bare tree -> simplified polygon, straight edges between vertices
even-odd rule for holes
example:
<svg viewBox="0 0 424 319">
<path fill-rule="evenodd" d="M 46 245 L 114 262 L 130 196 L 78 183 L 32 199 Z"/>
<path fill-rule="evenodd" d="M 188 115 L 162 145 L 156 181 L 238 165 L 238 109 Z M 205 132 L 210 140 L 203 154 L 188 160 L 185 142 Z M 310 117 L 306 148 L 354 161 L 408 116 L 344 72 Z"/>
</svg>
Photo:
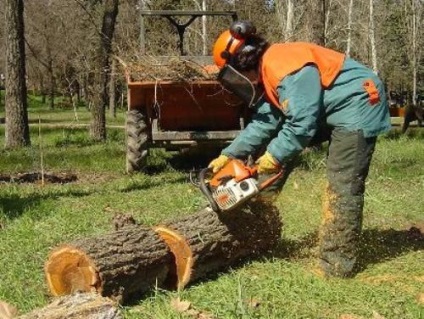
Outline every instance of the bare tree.
<svg viewBox="0 0 424 319">
<path fill-rule="evenodd" d="M 375 40 L 375 33 L 374 12 L 374 0 L 370 0 L 369 3 L 369 38 L 371 51 L 372 63 L 372 67 L 373 71 L 377 74 L 378 73 L 377 58 L 377 52 Z"/>
<path fill-rule="evenodd" d="M 353 0 L 351 0 L 349 1 L 348 14 L 348 23 L 347 27 L 348 31 L 347 42 L 346 51 L 345 51 L 347 56 L 350 57 L 352 38 L 352 20 L 353 4 Z"/>
<path fill-rule="evenodd" d="M 141 13 L 139 18 L 140 30 L 139 37 L 140 47 L 140 51 L 143 56 L 146 52 L 145 37 L 145 27 L 144 18 L 142 14 Z M 148 5 L 148 1 L 146 0 L 138 0 L 138 8 L 140 11 L 145 10 L 146 10 Z"/>
<path fill-rule="evenodd" d="M 285 36 L 285 40 L 288 41 L 293 38 L 293 34 L 294 14 L 294 4 L 293 0 L 287 0 L 287 9 L 286 22 L 285 33 L 284 31 Z"/>
<path fill-rule="evenodd" d="M 310 41 L 323 46 L 326 44 L 325 33 L 326 11 L 326 0 L 315 0 L 311 1 L 307 1 L 306 8 L 307 15 L 306 17 L 309 31 L 309 35 Z"/>
<path fill-rule="evenodd" d="M 5 13 L 7 41 L 6 42 L 6 73 L 5 86 L 6 90 L 5 115 L 6 116 L 5 143 L 5 148 L 15 148 L 30 145 L 30 141 L 27 108 L 27 97 L 25 58 L 24 27 L 24 17 L 23 19 L 24 7 L 23 0 L 6 0 Z"/>
<path fill-rule="evenodd" d="M 207 18 L 208 17 L 204 16 L 202 18 L 202 51 L 203 55 L 206 55 L 208 51 L 207 42 Z M 207 10 L 206 0 L 202 0 L 202 10 L 205 11 Z"/>
<path fill-rule="evenodd" d="M 420 32 L 423 24 L 422 21 L 423 5 L 422 1 L 416 0 L 410 0 L 410 23 L 408 23 L 409 27 L 410 39 L 411 47 L 410 51 L 412 74 L 412 101 L 413 105 L 417 105 L 417 91 L 419 66 L 420 56 L 421 51 L 418 44 L 423 36 L 423 31 Z"/>
<path fill-rule="evenodd" d="M 116 62 L 117 64 L 116 59 L 112 59 L 111 64 L 111 69 L 109 83 L 109 112 L 111 116 L 116 117 L 116 69 L 117 71 Z"/>
<path fill-rule="evenodd" d="M 112 42 L 118 10 L 119 0 L 105 0 L 103 4 L 103 12 L 102 25 L 99 40 L 99 45 L 97 49 L 96 60 L 96 66 L 95 81 L 93 95 L 93 104 L 91 110 L 92 117 L 90 129 L 90 134 L 93 139 L 100 141 L 106 140 L 106 125 L 105 110 L 108 103 L 108 88 L 110 73 L 110 55 L 112 51 Z"/>
<path fill-rule="evenodd" d="M 42 66 L 43 70 L 46 75 L 42 75 L 47 79 L 46 83 L 50 109 L 54 109 L 54 100 L 56 89 L 56 84 L 55 73 L 57 58 L 59 50 L 57 45 L 62 37 L 61 23 L 57 16 L 56 10 L 61 8 L 54 5 L 54 1 L 36 0 L 27 0 L 25 6 L 28 17 L 26 23 L 28 27 L 26 31 L 26 45 L 29 50 L 27 60 L 33 59 Z M 46 92 L 42 92 L 44 97 Z"/>
</svg>

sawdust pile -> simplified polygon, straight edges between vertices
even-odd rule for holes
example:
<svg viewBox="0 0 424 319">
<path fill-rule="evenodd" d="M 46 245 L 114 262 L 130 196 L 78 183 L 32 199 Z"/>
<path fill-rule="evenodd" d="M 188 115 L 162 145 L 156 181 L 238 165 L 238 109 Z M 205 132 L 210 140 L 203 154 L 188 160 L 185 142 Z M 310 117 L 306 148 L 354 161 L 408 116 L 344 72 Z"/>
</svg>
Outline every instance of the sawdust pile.
<svg viewBox="0 0 424 319">
<path fill-rule="evenodd" d="M 136 61 L 127 63 L 120 61 L 123 65 L 128 77 L 131 81 L 182 81 L 205 80 L 215 80 L 219 70 L 214 64 L 204 64 L 185 58 L 176 56 L 176 57 L 163 58 L 159 59 L 151 56 L 143 56 Z"/>
</svg>

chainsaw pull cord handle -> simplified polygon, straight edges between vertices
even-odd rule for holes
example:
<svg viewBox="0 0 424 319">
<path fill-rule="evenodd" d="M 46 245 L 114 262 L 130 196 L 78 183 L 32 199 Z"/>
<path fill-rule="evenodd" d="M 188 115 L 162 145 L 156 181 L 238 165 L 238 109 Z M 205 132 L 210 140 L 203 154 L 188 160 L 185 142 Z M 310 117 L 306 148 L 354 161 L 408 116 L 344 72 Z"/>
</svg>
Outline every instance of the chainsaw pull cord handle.
<svg viewBox="0 0 424 319">
<path fill-rule="evenodd" d="M 206 178 L 206 174 L 212 172 L 212 168 L 203 168 L 199 173 L 199 178 L 198 176 L 199 183 L 199 187 L 202 192 L 206 197 L 210 204 L 212 209 L 216 212 L 219 212 L 220 210 L 218 206 L 213 198 L 210 190 L 206 184 L 205 180 Z"/>
</svg>

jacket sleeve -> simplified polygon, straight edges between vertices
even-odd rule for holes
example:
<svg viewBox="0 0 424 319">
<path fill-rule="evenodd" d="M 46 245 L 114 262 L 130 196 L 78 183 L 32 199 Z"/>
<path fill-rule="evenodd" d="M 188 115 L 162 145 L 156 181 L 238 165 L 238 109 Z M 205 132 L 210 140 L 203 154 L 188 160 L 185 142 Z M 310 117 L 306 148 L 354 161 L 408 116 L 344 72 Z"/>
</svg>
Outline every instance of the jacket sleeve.
<svg viewBox="0 0 424 319">
<path fill-rule="evenodd" d="M 256 110 L 252 117 L 251 122 L 240 133 L 229 146 L 224 149 L 221 153 L 230 157 L 237 158 L 246 158 L 250 155 L 254 155 L 262 148 L 266 146 L 273 137 L 275 137 L 278 132 L 281 128 L 283 120 L 283 115 L 281 111 L 264 100 L 266 99 L 261 99 L 255 106 Z"/>
<path fill-rule="evenodd" d="M 279 98 L 280 106 L 286 118 L 284 124 L 276 137 L 268 145 L 267 150 L 277 161 L 283 164 L 301 152 L 308 144 L 317 131 L 318 121 L 321 112 L 323 112 L 322 100 L 323 91 L 320 80 L 319 72 L 315 66 L 308 65 L 297 72 L 284 78 L 277 88 Z"/>
</svg>

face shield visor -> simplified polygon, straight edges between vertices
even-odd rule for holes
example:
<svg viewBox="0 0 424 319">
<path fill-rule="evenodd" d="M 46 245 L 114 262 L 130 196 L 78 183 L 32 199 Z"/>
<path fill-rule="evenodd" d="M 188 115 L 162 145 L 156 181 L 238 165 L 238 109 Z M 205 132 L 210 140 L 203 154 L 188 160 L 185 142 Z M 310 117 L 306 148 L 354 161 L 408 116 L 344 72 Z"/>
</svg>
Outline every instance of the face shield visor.
<svg viewBox="0 0 424 319">
<path fill-rule="evenodd" d="M 257 84 L 255 84 L 252 82 L 245 76 L 239 72 L 229 64 L 226 64 L 220 71 L 218 75 L 217 79 L 223 86 L 223 87 L 232 92 L 237 96 L 244 102 L 246 103 L 249 108 L 253 108 L 257 102 L 264 94 L 263 90 L 259 89 Z"/>
</svg>

